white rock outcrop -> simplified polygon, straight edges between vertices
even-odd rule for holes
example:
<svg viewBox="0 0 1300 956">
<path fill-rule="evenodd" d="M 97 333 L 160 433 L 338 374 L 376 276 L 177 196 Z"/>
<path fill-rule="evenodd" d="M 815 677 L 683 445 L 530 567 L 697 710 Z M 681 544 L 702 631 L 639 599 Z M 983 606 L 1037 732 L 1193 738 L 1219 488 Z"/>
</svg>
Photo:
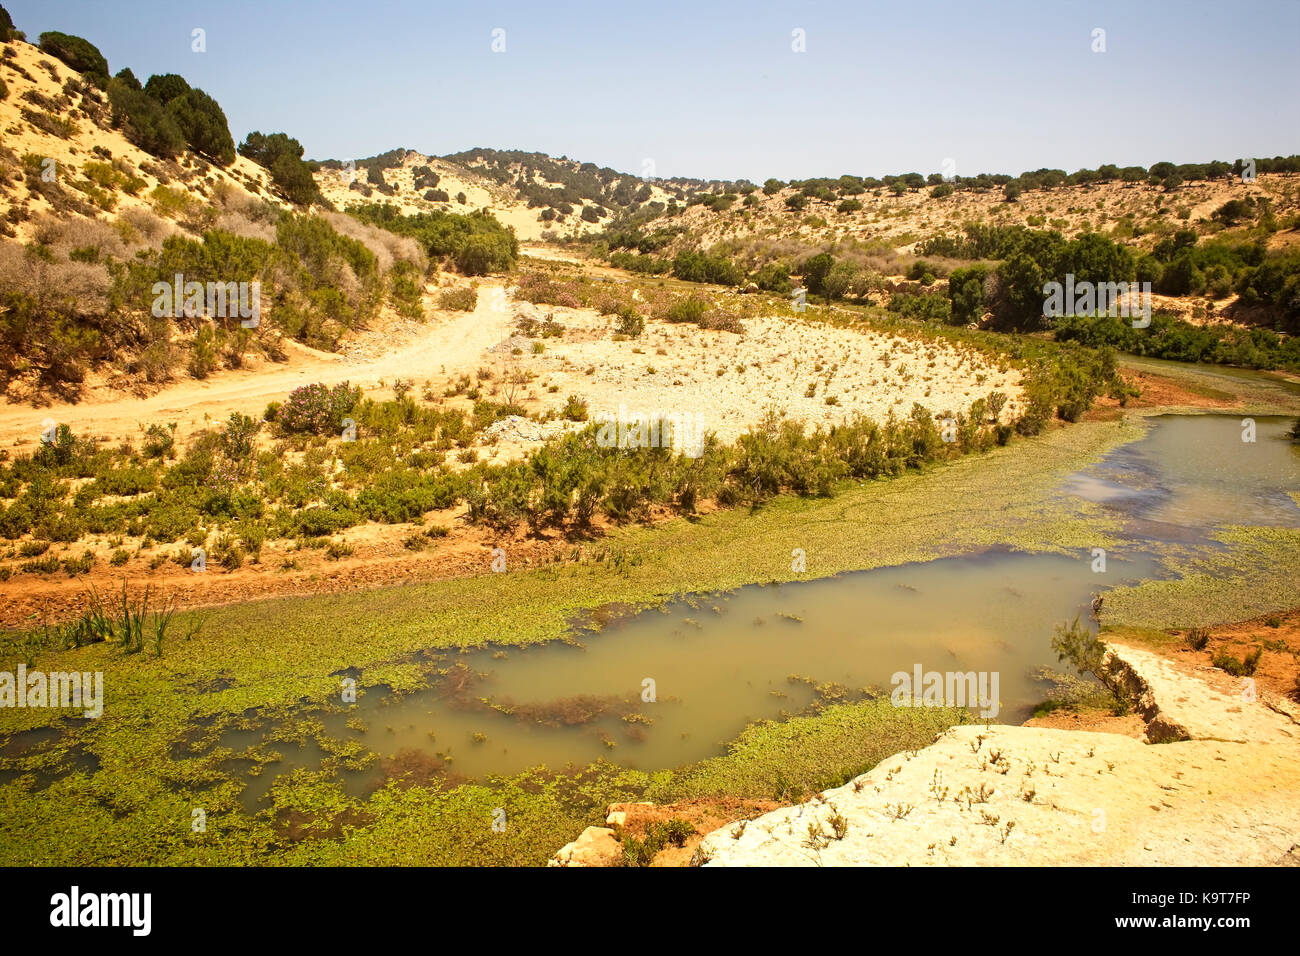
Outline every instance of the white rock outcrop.
<svg viewBox="0 0 1300 956">
<path fill-rule="evenodd" d="M 1150 743 L 1117 734 L 1011 726 L 964 726 L 951 729 L 928 748 L 891 757 L 849 783 L 801 803 L 714 831 L 700 845 L 695 862 L 711 866 L 914 865 L 1300 865 L 1300 728 L 1293 705 L 1261 694 L 1252 700 L 1219 672 L 1205 675 L 1146 650 L 1111 645 L 1111 671 L 1124 677 L 1157 739 L 1173 742 Z"/>
</svg>

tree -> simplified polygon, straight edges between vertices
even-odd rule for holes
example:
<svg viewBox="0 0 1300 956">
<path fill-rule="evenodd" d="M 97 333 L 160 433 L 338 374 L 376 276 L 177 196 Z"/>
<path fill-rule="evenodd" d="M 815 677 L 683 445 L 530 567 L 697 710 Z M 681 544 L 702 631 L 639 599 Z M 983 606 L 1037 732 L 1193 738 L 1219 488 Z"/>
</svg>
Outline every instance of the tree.
<svg viewBox="0 0 1300 956">
<path fill-rule="evenodd" d="M 1057 624 L 1051 646 L 1061 662 L 1069 662 L 1080 675 L 1090 674 L 1111 692 L 1115 699 L 1116 712 L 1126 711 L 1128 705 L 1122 694 L 1122 689 L 1104 666 L 1107 648 L 1087 627 L 1081 625 L 1077 615 L 1071 624 Z"/>
<path fill-rule="evenodd" d="M 168 112 L 172 115 L 190 147 L 196 152 L 208 157 L 221 166 L 228 166 L 236 159 L 236 151 L 225 114 L 215 100 L 200 89 L 192 88 L 167 103 Z"/>
<path fill-rule="evenodd" d="M 55 57 L 73 69 L 79 72 L 94 85 L 102 89 L 107 87 L 109 76 L 108 63 L 100 51 L 92 44 L 83 38 L 54 31 L 41 33 L 39 40 L 39 48 L 44 52 Z"/>
<path fill-rule="evenodd" d="M 853 288 L 858 276 L 859 269 L 852 262 L 840 261 L 833 265 L 822 281 L 822 288 L 828 299 L 841 299 Z"/>
<path fill-rule="evenodd" d="M 821 253 L 811 257 L 803 262 L 799 272 L 809 292 L 815 294 L 826 294 L 825 281 L 835 264 L 835 258 L 828 253 Z"/>
<path fill-rule="evenodd" d="M 766 195 L 773 195 L 781 190 L 784 186 L 783 182 L 774 178 L 768 178 L 763 185 L 763 190 Z"/>
<path fill-rule="evenodd" d="M 319 190 L 315 183 L 310 167 L 302 159 L 303 147 L 297 140 L 284 133 L 263 134 L 259 131 L 252 131 L 238 148 L 238 152 L 270 171 L 274 185 L 291 201 L 299 205 L 307 205 L 320 199 Z"/>
<path fill-rule="evenodd" d="M 187 81 L 178 74 L 163 74 L 161 75 L 151 75 L 145 84 L 144 91 L 164 105 L 169 105 L 171 101 L 189 92 L 191 88 Z"/>
<path fill-rule="evenodd" d="M 788 209 L 794 211 L 798 211 L 805 208 L 808 200 L 804 195 L 796 193 L 786 198 L 785 203 Z"/>
<path fill-rule="evenodd" d="M 1006 202 L 1017 202 L 1022 193 L 1022 188 L 1018 180 L 1012 180 L 1004 185 L 1004 198 Z"/>
<path fill-rule="evenodd" d="M 185 136 L 170 113 L 156 100 L 141 90 L 132 88 L 125 79 L 114 78 L 107 83 L 113 125 L 122 130 L 128 141 L 154 156 L 171 159 L 185 149 Z"/>
<path fill-rule="evenodd" d="M 11 39 L 15 31 L 13 22 L 11 16 L 3 6 L 0 6 L 0 41 L 7 41 Z"/>
<path fill-rule="evenodd" d="M 129 67 L 124 68 L 115 75 L 115 79 L 119 80 L 132 90 L 138 92 L 142 91 L 142 86 L 140 82 L 136 77 Z"/>
<path fill-rule="evenodd" d="M 955 191 L 955 187 L 950 183 L 941 183 L 934 186 L 930 191 L 930 196 L 937 199 L 952 195 Z"/>
<path fill-rule="evenodd" d="M 949 292 L 951 321 L 956 324 L 963 324 L 976 322 L 982 317 L 984 309 L 984 288 L 989 269 L 985 266 L 975 265 L 965 268 L 955 269 L 949 276 Z"/>
<path fill-rule="evenodd" d="M 320 197 L 319 189 L 306 163 L 286 153 L 276 157 L 269 170 L 274 184 L 283 194 L 288 199 L 296 205 L 309 205 Z"/>
<path fill-rule="evenodd" d="M 1041 327 L 1044 304 L 1043 287 L 1049 275 L 1035 259 L 1024 253 L 1016 253 L 998 268 L 998 295 L 995 312 L 1000 324 L 1016 329 L 1036 329 Z"/>
</svg>

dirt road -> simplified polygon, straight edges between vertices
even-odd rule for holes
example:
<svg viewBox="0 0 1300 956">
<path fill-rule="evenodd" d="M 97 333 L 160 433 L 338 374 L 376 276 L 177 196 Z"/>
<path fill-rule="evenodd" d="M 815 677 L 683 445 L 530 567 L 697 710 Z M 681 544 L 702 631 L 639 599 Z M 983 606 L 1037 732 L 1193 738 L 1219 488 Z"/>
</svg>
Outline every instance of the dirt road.
<svg viewBox="0 0 1300 956">
<path fill-rule="evenodd" d="M 404 341 L 392 342 L 393 329 L 368 336 L 376 354 L 368 354 L 366 337 L 347 355 L 321 352 L 287 341 L 288 362 L 216 373 L 205 380 L 184 379 L 142 399 L 101 388 L 76 404 L 58 403 L 42 409 L 20 404 L 0 407 L 0 447 L 38 442 L 44 420 L 68 424 L 75 433 L 90 432 L 97 436 L 113 438 L 136 435 L 142 424 L 178 422 L 183 431 L 203 424 L 205 415 L 218 422 L 234 411 L 260 416 L 270 401 L 282 401 L 293 388 L 312 382 L 331 384 L 345 381 L 373 388 L 381 379 L 390 385 L 396 379 L 417 380 L 451 377 L 485 364 L 487 350 L 508 336 L 512 315 L 501 284 L 480 284 L 477 308 L 471 313 L 435 311 L 424 324 L 412 326 Z"/>
</svg>

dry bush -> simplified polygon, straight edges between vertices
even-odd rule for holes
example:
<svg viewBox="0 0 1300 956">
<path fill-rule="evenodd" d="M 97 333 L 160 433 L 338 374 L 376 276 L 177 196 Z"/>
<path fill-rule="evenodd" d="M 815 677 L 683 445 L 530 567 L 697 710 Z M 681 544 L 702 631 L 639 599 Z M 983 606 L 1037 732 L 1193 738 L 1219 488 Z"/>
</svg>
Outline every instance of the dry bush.
<svg viewBox="0 0 1300 956">
<path fill-rule="evenodd" d="M 59 219 L 46 214 L 38 217 L 33 224 L 33 235 L 36 241 L 51 248 L 58 258 L 66 259 L 69 252 L 75 249 L 96 248 L 102 257 L 126 258 L 130 253 L 129 245 L 123 238 L 120 231 L 110 223 L 96 219 L 79 218 Z"/>
<path fill-rule="evenodd" d="M 61 260 L 47 262 L 31 254 L 20 243 L 0 240 L 0 290 L 21 292 L 41 302 L 71 303 L 76 312 L 86 315 L 103 314 L 106 310 L 111 281 L 105 265 Z"/>
<path fill-rule="evenodd" d="M 276 238 L 276 224 L 281 213 L 274 205 L 264 200 L 252 197 L 224 181 L 217 184 L 213 190 L 213 198 L 220 211 L 215 222 L 215 227 L 243 238 L 252 238 L 274 243 Z"/>
<path fill-rule="evenodd" d="M 423 275 L 428 266 L 427 258 L 418 242 L 411 237 L 401 236 L 362 222 L 347 214 L 335 212 L 327 212 L 322 215 L 336 232 L 361 242 L 375 255 L 381 272 L 386 274 L 398 260 L 412 263 Z"/>
<path fill-rule="evenodd" d="M 174 225 L 145 208 L 134 207 L 124 210 L 118 217 L 119 229 L 123 223 L 130 231 L 124 230 L 127 241 L 133 243 L 137 241 L 159 249 L 164 240 L 178 231 Z"/>
</svg>

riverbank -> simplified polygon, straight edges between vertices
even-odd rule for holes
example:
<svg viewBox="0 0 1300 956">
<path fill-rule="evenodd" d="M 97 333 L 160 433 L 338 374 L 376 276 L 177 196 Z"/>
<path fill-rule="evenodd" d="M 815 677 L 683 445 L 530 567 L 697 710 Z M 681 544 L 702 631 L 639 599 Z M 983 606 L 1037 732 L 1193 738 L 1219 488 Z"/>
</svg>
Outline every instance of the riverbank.
<svg viewBox="0 0 1300 956">
<path fill-rule="evenodd" d="M 1300 865 L 1300 705 L 1295 671 L 1300 649 L 1300 607 L 1268 620 L 1239 622 L 1210 635 L 1208 648 L 1193 649 L 1175 633 L 1118 629 L 1107 634 L 1107 672 L 1123 687 L 1133 713 L 1125 717 L 1087 708 L 1030 720 L 1023 726 L 973 724 L 945 729 L 929 747 L 891 754 L 866 773 L 783 807 L 714 800 L 612 805 L 604 826 L 591 827 L 555 853 L 551 866 L 625 866 L 625 844 L 640 850 L 671 820 L 689 832 L 679 848 L 670 844 L 650 853 L 648 865 L 796 866 L 933 865 L 973 866 Z M 1261 629 L 1270 633 L 1271 669 L 1248 683 L 1209 663 L 1215 652 L 1247 641 Z"/>
<path fill-rule="evenodd" d="M 751 726 L 718 758 L 677 770 L 637 771 L 604 761 L 580 768 L 548 768 L 468 783 L 424 753 L 379 757 L 372 746 L 326 733 L 321 708 L 336 706 L 344 678 L 357 679 L 359 694 L 414 691 L 447 676 L 448 660 L 465 648 L 526 646 L 565 637 L 574 621 L 599 630 L 607 612 L 657 605 L 679 594 L 724 590 L 755 582 L 800 580 L 976 552 L 993 546 L 1074 555 L 1122 543 L 1123 518 L 1098 505 L 1058 493 L 1063 479 L 1145 432 L 1143 417 L 1086 422 L 903 478 L 854 486 L 829 499 L 778 498 L 757 512 L 730 511 L 614 532 L 604 558 L 326 597 L 279 599 L 210 610 L 197 634 L 133 656 L 105 643 L 69 650 L 12 645 L 5 648 L 6 665 L 24 658 L 44 670 L 103 670 L 108 690 L 106 716 L 100 721 L 63 721 L 51 737 L 47 712 L 0 710 L 7 768 L 0 780 L 0 829 L 11 861 L 70 863 L 221 863 L 253 859 L 270 863 L 538 863 L 584 827 L 603 822 L 609 803 L 703 799 L 785 800 L 844 783 L 890 753 L 919 749 L 962 716 L 957 712 L 897 710 L 884 701 L 822 702 L 818 713 Z M 1279 575 L 1298 572 L 1283 529 L 1271 529 L 1280 546 L 1260 551 L 1253 533 L 1241 537 L 1237 578 L 1205 574 L 1197 599 L 1230 602 L 1264 561 Z M 346 791 L 338 774 L 378 767 L 381 788 L 361 794 Z M 241 794 L 257 778 L 272 778 L 256 814 L 248 813 Z M 318 754 L 317 764 L 280 775 L 281 752 Z M 202 810 L 206 830 L 192 830 L 193 811 Z M 502 832 L 491 825 L 499 809 L 509 821 Z M 797 548 L 806 555 L 802 571 L 791 558 Z M 176 617 L 182 635 L 194 615 Z M 1261 589 L 1276 604 L 1285 591 Z"/>
</svg>

